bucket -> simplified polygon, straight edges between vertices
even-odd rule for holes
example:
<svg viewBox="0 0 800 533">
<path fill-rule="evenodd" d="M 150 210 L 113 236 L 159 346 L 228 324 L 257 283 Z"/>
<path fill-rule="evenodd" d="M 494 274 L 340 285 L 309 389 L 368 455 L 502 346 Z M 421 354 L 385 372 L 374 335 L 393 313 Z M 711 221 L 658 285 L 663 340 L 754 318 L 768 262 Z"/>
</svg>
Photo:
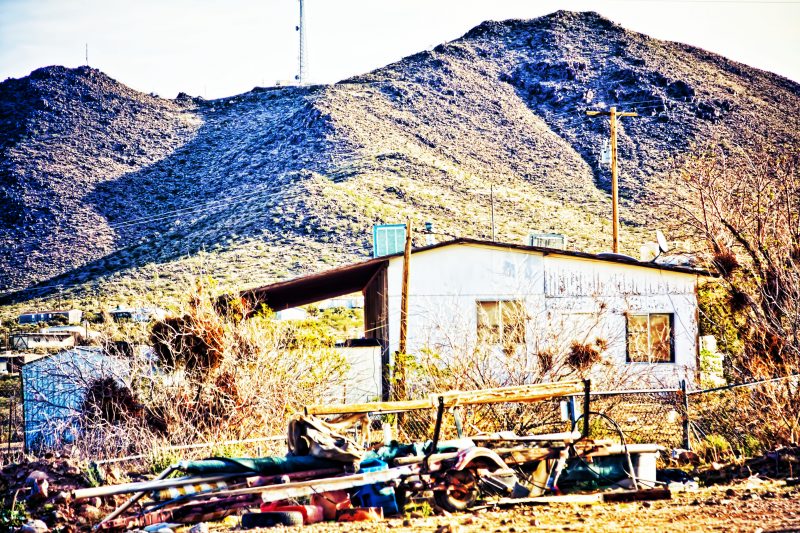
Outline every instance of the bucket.
<svg viewBox="0 0 800 533">
<path fill-rule="evenodd" d="M 351 496 L 354 505 L 358 507 L 378 507 L 382 508 L 384 515 L 393 515 L 400 514 L 396 500 L 394 488 L 388 486 L 384 483 L 376 483 L 358 488 Z M 371 459 L 361 463 L 359 473 L 375 472 L 388 470 L 388 463 L 377 459 Z"/>
</svg>

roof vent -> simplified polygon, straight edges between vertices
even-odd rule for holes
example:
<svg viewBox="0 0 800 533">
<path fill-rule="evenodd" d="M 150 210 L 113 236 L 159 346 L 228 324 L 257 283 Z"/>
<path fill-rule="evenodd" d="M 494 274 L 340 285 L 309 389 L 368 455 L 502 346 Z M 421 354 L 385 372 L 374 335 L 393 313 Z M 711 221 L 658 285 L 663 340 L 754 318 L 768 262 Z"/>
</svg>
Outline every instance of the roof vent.
<svg viewBox="0 0 800 533">
<path fill-rule="evenodd" d="M 527 245 L 532 246 L 565 250 L 567 246 L 567 239 L 565 235 L 557 233 L 539 233 L 533 232 L 529 234 Z"/>
<path fill-rule="evenodd" d="M 403 252 L 405 244 L 406 234 L 406 224 L 387 224 L 383 225 L 373 225 L 373 257 L 380 257 Z"/>
</svg>

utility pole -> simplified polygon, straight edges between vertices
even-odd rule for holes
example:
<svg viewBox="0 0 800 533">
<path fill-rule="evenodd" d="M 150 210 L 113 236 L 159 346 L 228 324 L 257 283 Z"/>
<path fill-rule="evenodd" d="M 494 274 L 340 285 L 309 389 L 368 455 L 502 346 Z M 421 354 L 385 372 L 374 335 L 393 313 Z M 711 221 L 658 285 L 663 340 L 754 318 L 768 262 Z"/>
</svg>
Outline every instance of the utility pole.
<svg viewBox="0 0 800 533">
<path fill-rule="evenodd" d="M 491 215 L 491 220 L 492 238 L 492 242 L 496 242 L 495 222 L 494 217 L 494 209 L 493 188 L 493 184 L 490 184 L 490 193 Z"/>
<path fill-rule="evenodd" d="M 405 368 L 406 364 L 407 338 L 408 304 L 409 278 L 409 272 L 412 238 L 412 230 L 411 219 L 408 217 L 406 227 L 406 240 L 405 244 L 401 294 L 401 303 L 400 326 L 399 349 L 396 355 L 395 362 L 395 367 L 393 383 L 393 395 L 395 400 L 406 400 Z"/>
<path fill-rule="evenodd" d="M 409 272 L 410 257 L 412 240 L 411 233 L 411 219 L 409 218 L 406 225 L 406 240 L 405 244 L 402 283 L 401 306 L 401 313 L 399 347 L 399 352 L 405 355 L 407 346 L 407 330 L 408 308 Z"/>
<path fill-rule="evenodd" d="M 306 51 L 305 40 L 304 0 L 299 0 L 299 23 L 296 29 L 299 33 L 299 69 L 296 78 L 299 84 L 303 84 L 305 80 L 306 59 L 305 56 Z"/>
<path fill-rule="evenodd" d="M 587 111 L 587 115 L 592 116 L 610 116 L 611 156 L 612 192 L 612 251 L 618 254 L 619 228 L 618 203 L 618 180 L 617 157 L 617 122 L 619 118 L 626 117 L 636 117 L 639 115 L 634 112 L 617 112 L 616 107 L 611 107 L 609 112 L 593 111 Z"/>
</svg>

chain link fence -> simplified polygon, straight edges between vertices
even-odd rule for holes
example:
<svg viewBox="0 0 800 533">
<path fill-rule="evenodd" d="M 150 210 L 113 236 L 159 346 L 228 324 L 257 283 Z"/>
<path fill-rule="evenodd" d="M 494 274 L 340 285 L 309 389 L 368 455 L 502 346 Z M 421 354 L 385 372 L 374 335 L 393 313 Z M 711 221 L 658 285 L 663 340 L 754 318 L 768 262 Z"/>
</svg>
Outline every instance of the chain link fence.
<svg viewBox="0 0 800 533">
<path fill-rule="evenodd" d="M 797 441 L 800 435 L 800 375 L 792 375 L 779 378 L 688 392 L 688 425 L 692 446 L 706 453 L 709 458 L 715 460 L 723 455 L 752 456 L 777 445 Z"/>
<path fill-rule="evenodd" d="M 19 454 L 22 450 L 23 444 L 24 419 L 22 409 L 22 398 L 19 374 L 6 374 L 0 376 L 0 454 L 5 455 L 7 460 L 10 460 L 10 456 Z"/>
<path fill-rule="evenodd" d="M 687 392 L 685 387 L 673 389 L 594 391 L 589 394 L 589 436 L 594 439 L 620 440 L 620 431 L 626 443 L 651 443 L 663 446 L 668 450 L 682 448 L 740 455 L 752 455 L 777 442 L 788 442 L 800 435 L 800 375 L 784 378 Z M 451 407 L 444 410 L 439 435 L 440 441 L 509 431 L 521 436 L 583 430 L 584 395 L 575 395 L 532 403 L 497 403 Z M 378 444 L 385 440 L 384 426 L 391 428 L 391 438 L 405 444 L 426 442 L 433 439 L 437 418 L 437 408 L 429 407 L 393 413 L 370 413 L 367 433 L 359 436 L 363 444 Z M 197 458 L 212 455 L 282 455 L 286 453 L 284 436 L 215 443 L 203 443 L 159 448 L 152 455 L 168 458 Z M 20 437 L 22 422 L 20 417 L 3 419 L 4 429 L 12 428 L 12 440 Z"/>
</svg>

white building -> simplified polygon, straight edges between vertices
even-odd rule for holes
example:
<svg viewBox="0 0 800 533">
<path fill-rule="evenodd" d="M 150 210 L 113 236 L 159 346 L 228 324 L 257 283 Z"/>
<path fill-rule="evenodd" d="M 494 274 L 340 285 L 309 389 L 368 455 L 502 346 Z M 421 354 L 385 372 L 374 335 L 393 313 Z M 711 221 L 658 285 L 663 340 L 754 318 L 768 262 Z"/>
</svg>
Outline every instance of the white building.
<svg viewBox="0 0 800 533">
<path fill-rule="evenodd" d="M 696 292 L 698 281 L 708 273 L 687 268 L 640 262 L 606 254 L 595 255 L 561 250 L 466 239 L 459 239 L 413 250 L 410 265 L 407 351 L 410 355 L 435 352 L 444 360 L 482 351 L 491 362 L 493 371 L 551 378 L 573 346 L 598 351 L 602 363 L 580 373 L 593 379 L 593 388 L 659 386 L 676 386 L 680 378 L 695 382 L 698 365 L 698 310 Z M 395 254 L 248 291 L 241 295 L 255 309 L 260 302 L 278 310 L 360 291 L 364 293 L 365 337 L 379 340 L 382 347 L 383 397 L 388 393 L 387 369 L 399 347 L 403 254 Z M 549 353 L 557 360 L 543 363 Z"/>
</svg>

